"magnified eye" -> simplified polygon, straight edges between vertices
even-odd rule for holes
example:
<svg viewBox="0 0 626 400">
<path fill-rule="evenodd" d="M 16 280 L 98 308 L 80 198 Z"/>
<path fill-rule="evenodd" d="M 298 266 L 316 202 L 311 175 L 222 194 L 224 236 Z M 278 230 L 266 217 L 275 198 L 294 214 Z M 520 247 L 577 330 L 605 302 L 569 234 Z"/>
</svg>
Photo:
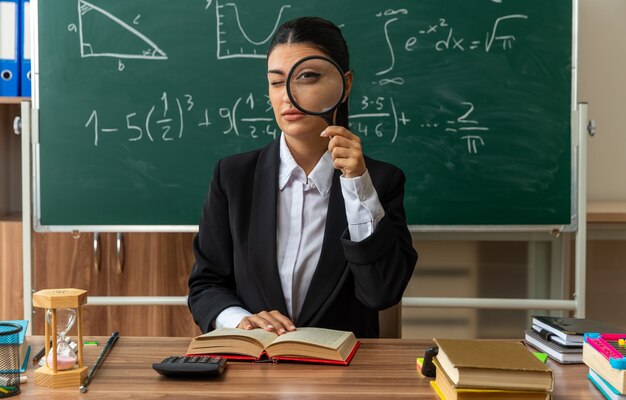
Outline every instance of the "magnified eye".
<svg viewBox="0 0 626 400">
<path fill-rule="evenodd" d="M 307 114 L 321 116 L 329 125 L 334 123 L 334 116 L 332 112 L 340 104 L 346 85 L 341 68 L 330 59 L 320 56 L 308 56 L 298 61 L 289 69 L 286 91 L 289 98 L 296 108 Z"/>
<path fill-rule="evenodd" d="M 318 81 L 321 76 L 321 74 L 317 72 L 311 71 L 303 71 L 298 75 L 297 80 L 301 83 L 314 83 Z"/>
</svg>

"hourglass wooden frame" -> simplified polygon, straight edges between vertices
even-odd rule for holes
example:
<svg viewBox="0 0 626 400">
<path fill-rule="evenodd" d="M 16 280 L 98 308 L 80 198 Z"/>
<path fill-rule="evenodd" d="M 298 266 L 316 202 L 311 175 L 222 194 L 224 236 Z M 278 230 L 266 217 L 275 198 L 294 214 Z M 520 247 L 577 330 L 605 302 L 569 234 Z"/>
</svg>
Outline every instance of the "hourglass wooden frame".
<svg viewBox="0 0 626 400">
<path fill-rule="evenodd" d="M 48 354 L 52 350 L 52 365 L 46 364 L 35 371 L 35 384 L 53 388 L 74 386 L 79 387 L 84 380 L 87 374 L 87 367 L 83 366 L 83 347 L 82 308 L 87 302 L 87 291 L 79 289 L 66 288 L 68 289 L 48 289 L 39 291 L 33 294 L 33 306 L 46 309 L 45 314 L 49 308 L 51 315 L 50 321 L 44 317 L 45 327 L 45 359 L 48 360 Z M 56 310 L 62 308 L 69 308 L 76 309 L 76 322 L 78 341 L 78 354 L 77 367 L 67 370 L 59 371 L 57 368 L 57 347 Z M 51 338 L 54 338 L 51 345 Z"/>
</svg>

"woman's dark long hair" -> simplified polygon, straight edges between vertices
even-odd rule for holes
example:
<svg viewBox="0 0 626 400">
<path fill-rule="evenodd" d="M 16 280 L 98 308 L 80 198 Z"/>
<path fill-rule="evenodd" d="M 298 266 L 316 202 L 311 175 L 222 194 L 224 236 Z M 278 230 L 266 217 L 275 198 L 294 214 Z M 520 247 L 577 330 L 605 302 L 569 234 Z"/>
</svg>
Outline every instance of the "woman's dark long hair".
<svg viewBox="0 0 626 400">
<path fill-rule="evenodd" d="M 331 22 L 322 18 L 316 17 L 301 17 L 286 22 L 279 27 L 273 38 L 268 51 L 268 56 L 277 45 L 286 44 L 306 43 L 316 47 L 340 66 L 344 73 L 350 71 L 349 54 L 348 48 L 344 38 L 339 28 Z M 349 123 L 348 98 L 337 108 L 336 120 L 336 124 L 347 129 Z"/>
</svg>

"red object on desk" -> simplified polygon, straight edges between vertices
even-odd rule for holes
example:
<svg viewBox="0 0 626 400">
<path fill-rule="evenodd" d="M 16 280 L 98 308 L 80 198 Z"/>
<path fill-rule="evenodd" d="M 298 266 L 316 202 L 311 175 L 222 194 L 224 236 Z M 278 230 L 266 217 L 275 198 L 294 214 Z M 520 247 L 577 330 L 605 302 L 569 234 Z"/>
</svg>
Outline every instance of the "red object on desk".
<svg viewBox="0 0 626 400">
<path fill-rule="evenodd" d="M 235 361 L 244 361 L 265 362 L 263 361 L 278 362 L 282 361 L 289 362 L 297 362 L 334 365 L 349 365 L 356 352 L 360 345 L 360 341 L 357 341 L 355 345 L 345 361 L 332 360 L 312 358 L 305 358 L 282 356 L 278 356 L 271 358 L 268 356 L 266 352 L 263 352 L 261 357 L 258 358 L 250 356 L 231 354 L 186 354 L 186 356 L 205 356 L 220 357 Z"/>
</svg>

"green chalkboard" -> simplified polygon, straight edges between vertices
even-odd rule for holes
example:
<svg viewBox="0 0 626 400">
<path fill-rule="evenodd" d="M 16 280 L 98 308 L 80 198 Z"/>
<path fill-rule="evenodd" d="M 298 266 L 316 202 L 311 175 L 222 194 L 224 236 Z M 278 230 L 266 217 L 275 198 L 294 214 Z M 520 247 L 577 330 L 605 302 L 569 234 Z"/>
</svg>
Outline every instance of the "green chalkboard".
<svg viewBox="0 0 626 400">
<path fill-rule="evenodd" d="M 366 154 L 399 165 L 407 175 L 405 208 L 411 225 L 520 225 L 569 224 L 571 219 L 572 165 L 571 121 L 572 103 L 572 2 L 567 0 L 429 0 L 419 1 L 328 0 L 298 1 L 138 0 L 59 0 L 38 2 L 38 94 L 39 110 L 37 224 L 50 227 L 196 226 L 215 162 L 224 156 L 260 147 L 279 135 L 268 104 L 265 51 L 277 24 L 301 15 L 320 15 L 341 26 L 350 48 L 355 81 L 350 103 L 352 131 L 362 137 Z"/>
</svg>

